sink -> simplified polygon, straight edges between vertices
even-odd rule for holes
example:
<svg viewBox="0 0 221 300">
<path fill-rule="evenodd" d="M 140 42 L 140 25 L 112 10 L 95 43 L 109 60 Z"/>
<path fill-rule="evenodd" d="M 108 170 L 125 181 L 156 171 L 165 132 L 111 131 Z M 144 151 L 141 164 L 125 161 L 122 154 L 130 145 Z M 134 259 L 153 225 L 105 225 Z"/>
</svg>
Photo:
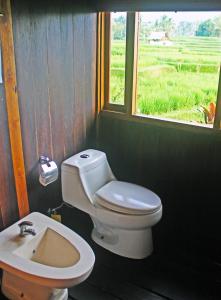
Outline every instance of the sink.
<svg viewBox="0 0 221 300">
<path fill-rule="evenodd" d="M 3 294 L 10 299 L 40 300 L 55 300 L 60 299 L 64 300 L 68 298 L 67 288 L 80 283 L 86 279 L 90 274 L 93 268 L 95 260 L 94 254 L 91 248 L 83 238 L 62 224 L 40 213 L 35 212 L 30 214 L 18 222 L 9 227 L 0 233 L 0 266 L 3 270 L 2 290 Z M 35 236 L 32 235 L 20 236 L 18 224 L 23 221 L 31 221 L 36 232 Z"/>
</svg>

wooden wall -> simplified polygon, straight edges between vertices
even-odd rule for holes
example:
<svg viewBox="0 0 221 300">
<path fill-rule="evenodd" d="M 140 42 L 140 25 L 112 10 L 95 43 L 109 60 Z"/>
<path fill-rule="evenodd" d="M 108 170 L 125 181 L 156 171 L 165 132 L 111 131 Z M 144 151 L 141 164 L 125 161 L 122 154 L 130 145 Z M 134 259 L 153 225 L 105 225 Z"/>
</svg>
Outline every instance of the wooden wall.
<svg viewBox="0 0 221 300">
<path fill-rule="evenodd" d="M 220 234 L 221 222 L 220 214 L 221 208 L 220 183 L 221 169 L 221 137 L 220 132 L 215 132 L 211 130 L 189 129 L 178 129 L 174 127 L 168 127 L 161 125 L 149 125 L 107 116 L 101 113 L 99 128 L 99 143 L 98 148 L 106 152 L 111 166 L 117 178 L 123 180 L 139 184 L 147 187 L 154 191 L 161 197 L 163 205 L 163 217 L 159 224 L 154 228 L 154 238 L 158 251 L 173 251 L 177 249 L 188 252 L 192 251 L 196 253 L 221 257 L 221 238 Z"/>
<path fill-rule="evenodd" d="M 60 179 L 47 187 L 43 187 L 39 184 L 38 159 L 41 154 L 50 155 L 60 167 L 62 160 L 88 146 L 94 147 L 93 131 L 95 119 L 96 43 L 96 15 L 88 7 L 89 2 L 76 5 L 75 1 L 64 2 L 60 0 L 52 1 L 44 1 L 12 0 L 12 11 L 19 100 L 25 163 L 30 209 L 46 212 L 48 208 L 61 203 L 61 184 Z M 154 230 L 157 249 L 171 248 L 175 247 L 209 252 L 211 250 L 219 256 L 221 240 L 219 231 L 221 226 L 220 211 L 221 207 L 220 200 L 219 176 L 221 167 L 221 134 L 210 131 L 184 130 L 156 125 L 149 125 L 100 115 L 98 148 L 106 152 L 112 168 L 117 178 L 146 186 L 158 193 L 162 199 L 164 209 L 163 218 Z M 9 224 L 15 220 L 18 216 L 8 137 L 7 118 L 4 102 L 4 92 L 1 86 L 0 119 L 0 145 L 1 163 L 0 181 L 1 185 L 0 226 Z M 72 212 L 67 210 L 68 224 L 73 225 Z M 84 218 L 78 217 L 76 223 L 84 223 Z M 89 222 L 89 218 L 85 218 Z"/>
<path fill-rule="evenodd" d="M 0 159 L 0 218 L 0 230 L 5 227 L 9 225 L 18 219 L 18 209 L 16 197 L 15 186 L 13 171 L 11 156 L 10 141 L 9 139 L 8 124 L 6 109 L 4 88 L 4 84 L 1 83 L 0 86 Z"/>
<path fill-rule="evenodd" d="M 12 10 L 15 52 L 22 133 L 26 173 L 30 206 L 31 210 L 46 212 L 48 208 L 61 204 L 61 184 L 60 179 L 47 187 L 42 187 L 38 180 L 39 173 L 38 166 L 39 155 L 47 155 L 55 160 L 59 167 L 62 161 L 85 147 L 93 129 L 95 116 L 96 42 L 96 14 L 89 11 L 85 6 L 84 0 L 77 5 L 74 1 L 59 1 L 30 1 L 26 0 L 18 1 L 13 0 L 12 5 Z"/>
</svg>

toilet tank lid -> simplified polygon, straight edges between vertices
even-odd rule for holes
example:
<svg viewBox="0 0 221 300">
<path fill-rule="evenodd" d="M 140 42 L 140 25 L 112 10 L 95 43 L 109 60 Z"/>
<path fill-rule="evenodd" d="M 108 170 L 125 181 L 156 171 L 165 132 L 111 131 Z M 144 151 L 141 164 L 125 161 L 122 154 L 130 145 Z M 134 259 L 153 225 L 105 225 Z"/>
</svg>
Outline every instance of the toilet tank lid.
<svg viewBox="0 0 221 300">
<path fill-rule="evenodd" d="M 94 168 L 100 164 L 105 160 L 106 160 L 106 155 L 104 152 L 97 150 L 92 149 L 89 149 L 85 150 L 72 156 L 64 161 L 63 160 L 62 166 L 61 166 L 63 170 L 67 168 L 68 166 L 68 169 L 72 167 L 78 168 L 80 172 L 85 172 L 90 170 Z"/>
</svg>

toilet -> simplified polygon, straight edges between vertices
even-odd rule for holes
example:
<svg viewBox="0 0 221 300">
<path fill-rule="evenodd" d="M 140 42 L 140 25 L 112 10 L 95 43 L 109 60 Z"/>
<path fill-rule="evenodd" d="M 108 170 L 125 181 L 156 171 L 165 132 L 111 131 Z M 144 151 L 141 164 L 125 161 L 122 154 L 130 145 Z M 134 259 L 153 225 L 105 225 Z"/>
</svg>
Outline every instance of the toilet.
<svg viewBox="0 0 221 300">
<path fill-rule="evenodd" d="M 93 222 L 92 238 L 97 244 L 110 251 L 121 256 L 136 259 L 141 259 L 150 255 L 153 251 L 152 228 L 162 218 L 162 206 L 160 198 L 153 192 L 148 189 L 135 184 L 119 181 L 116 179 L 110 167 L 105 152 L 92 149 L 88 149 L 77 154 L 69 158 L 63 162 L 61 167 L 62 191 L 63 201 L 90 215 Z"/>
</svg>

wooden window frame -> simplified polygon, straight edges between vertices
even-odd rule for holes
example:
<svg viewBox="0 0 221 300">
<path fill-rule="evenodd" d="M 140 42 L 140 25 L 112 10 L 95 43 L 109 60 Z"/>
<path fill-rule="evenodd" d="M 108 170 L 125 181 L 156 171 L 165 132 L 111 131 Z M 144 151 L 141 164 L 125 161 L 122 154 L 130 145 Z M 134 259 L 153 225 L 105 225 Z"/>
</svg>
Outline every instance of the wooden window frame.
<svg viewBox="0 0 221 300">
<path fill-rule="evenodd" d="M 138 34 L 138 18 L 139 12 L 127 12 L 126 33 L 126 42 L 125 65 L 125 82 L 124 103 L 123 105 L 110 103 L 110 76 L 111 34 L 111 12 L 102 12 L 98 14 L 98 70 L 97 75 L 98 113 L 102 111 L 104 114 L 117 113 L 119 118 L 119 113 L 123 118 L 132 119 L 136 121 L 140 119 L 140 121 L 150 123 L 164 123 L 170 126 L 171 125 L 184 127 L 189 126 L 198 128 L 213 129 L 221 129 L 221 65 L 220 68 L 219 79 L 216 103 L 216 112 L 213 127 L 208 127 L 201 124 L 194 125 L 188 122 L 172 120 L 162 119 L 159 117 L 155 117 L 142 115 L 142 116 L 136 113 L 137 73 Z"/>
</svg>

